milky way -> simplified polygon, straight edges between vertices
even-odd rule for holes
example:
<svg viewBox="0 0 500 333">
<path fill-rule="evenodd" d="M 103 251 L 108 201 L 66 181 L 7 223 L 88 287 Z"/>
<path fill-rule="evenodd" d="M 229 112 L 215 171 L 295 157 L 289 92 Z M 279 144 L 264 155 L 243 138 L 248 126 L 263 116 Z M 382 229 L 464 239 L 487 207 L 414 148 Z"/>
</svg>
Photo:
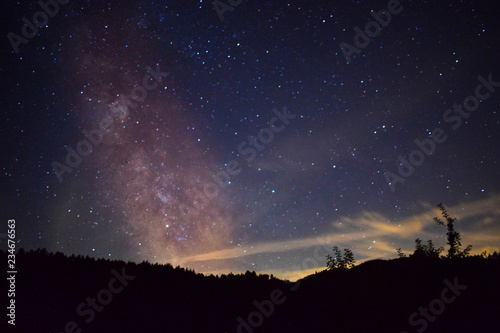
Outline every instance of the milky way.
<svg viewBox="0 0 500 333">
<path fill-rule="evenodd" d="M 120 69 L 110 60 L 97 55 L 86 61 L 86 71 L 78 74 L 83 81 L 92 82 L 82 93 L 79 109 L 92 112 L 92 118 L 108 124 L 103 131 L 103 140 L 94 149 L 91 163 L 96 177 L 98 201 L 103 207 L 112 207 L 114 228 L 128 235 L 133 258 L 157 260 L 161 262 L 178 262 L 179 255 L 190 255 L 203 251 L 211 251 L 229 244 L 231 233 L 231 210 L 223 193 L 216 192 L 209 200 L 203 195 L 197 199 L 195 191 L 203 191 L 207 184 L 213 184 L 214 165 L 209 148 L 196 137 L 196 129 L 189 118 L 189 110 L 180 105 L 166 85 L 173 84 L 168 65 L 152 64 L 136 71 L 135 77 L 129 73 L 120 74 Z M 135 93 L 134 89 L 148 94 Z M 146 86 L 150 89 L 135 89 Z M 97 122 L 93 127 L 98 128 Z"/>
</svg>

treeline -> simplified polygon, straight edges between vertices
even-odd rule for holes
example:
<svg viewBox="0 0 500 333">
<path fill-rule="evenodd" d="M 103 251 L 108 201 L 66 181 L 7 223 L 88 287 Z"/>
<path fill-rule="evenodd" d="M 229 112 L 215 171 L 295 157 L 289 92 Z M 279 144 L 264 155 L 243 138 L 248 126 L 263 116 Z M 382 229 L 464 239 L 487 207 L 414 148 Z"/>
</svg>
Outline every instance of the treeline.
<svg viewBox="0 0 500 333">
<path fill-rule="evenodd" d="M 444 287 L 443 281 L 458 279 L 459 285 L 466 285 L 467 289 L 433 322 L 428 323 L 428 332 L 468 332 L 472 331 L 497 332 L 500 309 L 500 260 L 497 254 L 487 257 L 471 256 L 457 260 L 417 260 L 410 258 L 371 261 L 349 269 L 331 269 L 305 278 L 296 284 L 252 272 L 219 276 L 206 276 L 184 268 L 158 264 L 115 261 L 36 250 L 25 251 L 21 249 L 17 254 L 16 262 L 18 271 L 16 285 L 16 330 L 23 332 L 158 332 L 318 332 L 411 331 L 410 315 L 440 295 Z M 3 290 L 8 286 L 2 280 Z M 1 256 L 6 258 L 6 253 L 2 251 Z"/>
<path fill-rule="evenodd" d="M 170 265 L 145 262 L 139 263 L 94 258 L 80 255 L 65 255 L 61 252 L 51 253 L 44 249 L 30 250 L 19 249 L 16 255 L 17 278 L 16 285 L 16 329 L 22 331 L 45 332 L 65 332 L 68 324 L 71 332 L 117 332 L 131 332 L 148 331 L 143 327 L 149 327 L 155 331 L 183 332 L 216 331 L 220 332 L 221 328 L 229 330 L 237 326 L 236 318 L 252 310 L 254 299 L 267 299 L 273 289 L 287 289 L 288 282 L 280 280 L 271 275 L 247 271 L 243 274 L 204 275 L 193 270 Z M 7 253 L 0 250 L 0 256 L 7 263 Z M 6 282 L 2 281 L 2 290 L 7 290 Z"/>
<path fill-rule="evenodd" d="M 43 249 L 25 251 L 20 248 L 16 256 L 16 331 L 23 332 L 81 333 L 86 332 L 219 332 L 253 333 L 258 332 L 468 332 L 497 333 L 500 326 L 500 256 L 496 253 L 470 256 L 470 245 L 462 250 L 460 235 L 453 227 L 455 220 L 449 216 L 442 205 L 443 222 L 435 221 L 446 226 L 449 249 L 445 255 L 441 255 L 445 248 L 436 248 L 431 240 L 425 244 L 417 238 L 415 251 L 407 257 L 399 248 L 399 258 L 391 260 L 374 260 L 355 266 L 354 254 L 346 248 L 343 255 L 338 247 L 333 247 L 333 255 L 326 255 L 327 269 L 293 283 L 280 280 L 270 275 L 247 271 L 243 274 L 205 275 L 183 267 L 147 262 L 138 263 L 94 258 L 80 255 L 66 255 L 60 252 L 50 253 Z M 13 330 L 2 321 L 1 332 Z M 0 251 L 0 257 L 7 263 L 7 252 Z M 3 291 L 8 289 L 7 280 L 0 282 Z"/>
</svg>

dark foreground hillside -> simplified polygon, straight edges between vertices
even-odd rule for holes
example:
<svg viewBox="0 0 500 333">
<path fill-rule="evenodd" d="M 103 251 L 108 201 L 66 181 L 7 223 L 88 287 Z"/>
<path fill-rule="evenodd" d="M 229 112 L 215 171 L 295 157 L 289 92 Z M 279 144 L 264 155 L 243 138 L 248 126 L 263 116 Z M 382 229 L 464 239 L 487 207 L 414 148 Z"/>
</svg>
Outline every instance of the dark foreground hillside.
<svg viewBox="0 0 500 333">
<path fill-rule="evenodd" d="M 500 332 L 500 260 L 476 257 L 457 260 L 420 260 L 404 258 L 387 261 L 378 260 L 365 263 L 350 270 L 325 271 L 308 277 L 296 283 L 291 283 L 249 272 L 243 275 L 231 275 L 220 277 L 208 277 L 168 265 L 137 264 L 49 254 L 39 250 L 26 253 L 19 251 L 16 260 L 18 273 L 16 277 L 16 326 L 7 325 L 7 332 L 239 332 L 424 332 Z M 9 289 L 5 279 L 2 280 L 2 293 Z M 6 254 L 1 253 L 6 263 Z"/>
</svg>

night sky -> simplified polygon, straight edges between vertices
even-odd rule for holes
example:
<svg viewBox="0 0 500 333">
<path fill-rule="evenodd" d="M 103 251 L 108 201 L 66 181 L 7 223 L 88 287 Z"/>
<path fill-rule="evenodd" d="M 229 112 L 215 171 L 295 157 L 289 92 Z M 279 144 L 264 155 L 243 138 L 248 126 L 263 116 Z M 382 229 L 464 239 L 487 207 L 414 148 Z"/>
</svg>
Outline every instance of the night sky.
<svg viewBox="0 0 500 333">
<path fill-rule="evenodd" d="M 442 202 L 457 219 L 456 228 L 462 235 L 462 245 L 473 244 L 473 254 L 500 249 L 500 138 L 499 1 L 492 1 L 279 1 L 232 1 L 236 6 L 211 1 L 72 1 L 47 7 L 48 15 L 37 15 L 41 27 L 32 26 L 33 15 L 43 9 L 34 1 L 7 1 L 3 6 L 1 57 L 2 145 L 1 233 L 7 232 L 7 219 L 16 219 L 18 247 L 39 248 L 101 258 L 170 263 L 213 274 L 252 271 L 293 279 L 325 268 L 327 250 L 334 245 L 351 248 L 358 262 L 376 258 L 396 258 L 396 248 L 413 251 L 415 238 L 432 239 L 436 246 L 446 246 L 446 229 L 431 220 L 438 215 L 437 204 Z"/>
</svg>

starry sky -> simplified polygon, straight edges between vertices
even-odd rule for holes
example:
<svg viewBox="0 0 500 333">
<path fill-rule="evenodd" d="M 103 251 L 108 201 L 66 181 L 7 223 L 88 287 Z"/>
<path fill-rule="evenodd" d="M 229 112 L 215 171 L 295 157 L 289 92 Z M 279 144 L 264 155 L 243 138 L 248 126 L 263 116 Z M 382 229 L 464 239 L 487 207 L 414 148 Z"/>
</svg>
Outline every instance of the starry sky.
<svg viewBox="0 0 500 333">
<path fill-rule="evenodd" d="M 433 223 L 438 203 L 443 202 L 457 222 L 463 245 L 473 244 L 473 253 L 500 249 L 500 94 L 498 1 L 271 1 L 205 1 L 70 1 L 65 4 L 52 2 L 43 9 L 34 1 L 8 1 L 3 6 L 0 76 L 2 80 L 2 153 L 1 232 L 6 233 L 6 219 L 16 219 L 18 247 L 39 248 L 101 258 L 170 263 L 213 274 L 251 270 L 293 280 L 326 267 L 325 254 L 335 245 L 351 248 L 358 262 L 376 258 L 396 258 L 396 248 L 412 251 L 415 238 L 432 239 L 437 246 L 446 246 L 446 229 Z"/>
</svg>

